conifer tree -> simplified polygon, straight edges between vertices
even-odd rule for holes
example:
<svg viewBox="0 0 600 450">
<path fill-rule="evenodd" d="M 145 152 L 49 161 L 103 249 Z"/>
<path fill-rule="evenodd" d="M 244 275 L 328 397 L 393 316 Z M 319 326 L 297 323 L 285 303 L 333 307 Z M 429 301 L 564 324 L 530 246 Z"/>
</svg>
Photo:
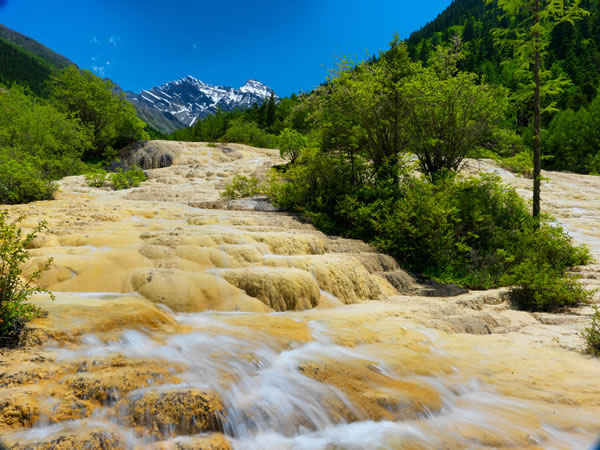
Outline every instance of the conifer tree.
<svg viewBox="0 0 600 450">
<path fill-rule="evenodd" d="M 515 75 L 520 81 L 520 89 L 513 95 L 519 104 L 532 105 L 533 132 L 534 136 L 533 151 L 534 155 L 533 186 L 533 214 L 536 218 L 540 213 L 541 171 L 541 113 L 557 110 L 553 102 L 542 104 L 542 98 L 558 94 L 570 83 L 563 75 L 552 78 L 550 71 L 544 67 L 544 57 L 550 43 L 552 30 L 559 24 L 567 22 L 571 24 L 590 13 L 580 7 L 581 0 L 486 0 L 487 4 L 495 2 L 505 12 L 505 16 L 513 22 L 513 26 L 494 30 L 494 36 L 497 43 L 511 48 L 515 59 L 519 61 L 519 69 Z"/>
</svg>

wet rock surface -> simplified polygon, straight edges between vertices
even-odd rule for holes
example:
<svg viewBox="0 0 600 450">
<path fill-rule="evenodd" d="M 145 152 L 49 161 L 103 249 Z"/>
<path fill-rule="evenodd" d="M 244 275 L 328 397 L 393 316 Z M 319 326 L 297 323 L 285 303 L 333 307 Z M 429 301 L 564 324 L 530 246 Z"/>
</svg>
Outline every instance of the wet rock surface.
<svg viewBox="0 0 600 450">
<path fill-rule="evenodd" d="M 125 400 L 118 406 L 128 418 L 130 425 L 139 429 L 144 433 L 148 433 L 156 437 L 166 438 L 181 435 L 192 435 L 209 432 L 222 432 L 221 417 L 224 413 L 221 402 L 215 394 L 194 389 L 180 390 L 156 391 L 143 391 Z"/>
</svg>

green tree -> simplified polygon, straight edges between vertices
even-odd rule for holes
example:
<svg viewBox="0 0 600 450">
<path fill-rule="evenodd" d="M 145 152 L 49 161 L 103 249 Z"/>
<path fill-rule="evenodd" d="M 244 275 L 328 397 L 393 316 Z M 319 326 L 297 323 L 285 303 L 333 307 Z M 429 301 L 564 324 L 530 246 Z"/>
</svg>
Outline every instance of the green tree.
<svg viewBox="0 0 600 450">
<path fill-rule="evenodd" d="M 145 123 L 137 117 L 135 108 L 124 99 L 123 95 L 117 96 L 112 91 L 114 84 L 108 80 L 103 80 L 88 71 L 70 66 L 53 76 L 50 84 L 51 96 L 58 107 L 76 117 L 92 130 L 94 149 L 84 152 L 84 158 L 88 160 L 99 160 L 111 158 L 116 156 L 116 150 L 136 140 L 149 138 L 145 130 Z"/>
<path fill-rule="evenodd" d="M 540 213 L 541 169 L 541 137 L 542 113 L 556 110 L 554 103 L 548 102 L 543 103 L 543 99 L 556 95 L 562 91 L 568 83 L 567 78 L 560 76 L 553 79 L 551 72 L 544 66 L 544 58 L 549 47 L 552 31 L 559 23 L 572 23 L 590 13 L 580 7 L 580 0 L 486 0 L 487 4 L 495 2 L 513 22 L 511 27 L 494 29 L 494 36 L 497 42 L 512 49 L 514 58 L 520 62 L 519 69 L 516 74 L 519 79 L 520 88 L 514 95 L 516 101 L 521 104 L 531 105 L 532 111 L 534 141 L 533 146 L 533 161 L 534 165 L 533 176 L 533 214 L 536 218 Z"/>
<path fill-rule="evenodd" d="M 270 97 L 267 103 L 266 113 L 265 120 L 265 128 L 270 131 L 276 120 L 276 104 L 273 93 L 271 93 Z"/>
<path fill-rule="evenodd" d="M 506 90 L 478 82 L 478 78 L 475 74 L 457 71 L 457 63 L 463 57 L 459 51 L 460 43 L 457 39 L 453 48 L 446 49 L 439 47 L 430 67 L 420 70 L 408 79 L 403 86 L 403 99 L 407 113 L 405 123 L 410 139 L 409 149 L 417 155 L 422 172 L 433 181 L 443 178 L 447 173 L 459 171 L 465 158 L 479 148 L 497 146 L 500 126 L 507 108 L 506 97 Z"/>
<path fill-rule="evenodd" d="M 351 178 L 357 181 L 356 160 L 357 156 L 364 156 L 372 163 L 379 179 L 397 178 L 399 157 L 406 150 L 409 140 L 405 124 L 406 110 L 402 87 L 407 77 L 419 69 L 420 65 L 414 63 L 410 60 L 406 46 L 397 37 L 392 41 L 390 51 L 376 63 L 362 63 L 357 65 L 351 59 L 343 59 L 331 73 L 327 83 L 317 89 L 307 100 L 313 122 L 321 132 L 324 150 L 336 152 L 350 161 Z"/>
<path fill-rule="evenodd" d="M 308 146 L 307 138 L 295 130 L 285 128 L 281 133 L 278 139 L 281 158 L 289 159 L 292 164 L 297 160 L 300 155 L 301 150 Z"/>
</svg>

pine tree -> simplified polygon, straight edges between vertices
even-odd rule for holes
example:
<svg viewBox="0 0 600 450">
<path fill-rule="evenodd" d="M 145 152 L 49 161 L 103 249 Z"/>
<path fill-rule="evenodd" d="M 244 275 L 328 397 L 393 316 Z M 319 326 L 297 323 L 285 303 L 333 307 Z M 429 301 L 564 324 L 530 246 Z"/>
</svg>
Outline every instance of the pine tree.
<svg viewBox="0 0 600 450">
<path fill-rule="evenodd" d="M 560 93 L 570 83 L 563 75 L 552 79 L 550 71 L 545 68 L 543 59 L 547 52 L 552 32 L 557 25 L 565 22 L 571 24 L 590 13 L 580 7 L 580 0 L 486 0 L 487 4 L 495 2 L 505 12 L 505 16 L 515 22 L 512 27 L 494 29 L 494 33 L 497 43 L 511 48 L 515 59 L 519 61 L 519 69 L 516 75 L 521 79 L 521 85 L 515 96 L 520 103 L 525 104 L 532 102 L 533 108 L 532 114 L 534 138 L 533 150 L 534 156 L 533 212 L 534 218 L 540 215 L 541 169 L 541 119 L 542 113 L 556 110 L 554 103 L 542 104 L 542 96 L 546 97 Z"/>
</svg>

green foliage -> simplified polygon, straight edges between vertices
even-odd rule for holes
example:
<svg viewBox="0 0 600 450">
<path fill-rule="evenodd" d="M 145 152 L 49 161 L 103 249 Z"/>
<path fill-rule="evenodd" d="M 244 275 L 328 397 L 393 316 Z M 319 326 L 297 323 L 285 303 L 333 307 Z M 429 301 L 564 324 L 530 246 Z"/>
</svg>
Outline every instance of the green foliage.
<svg viewBox="0 0 600 450">
<path fill-rule="evenodd" d="M 45 222 L 41 222 L 29 233 L 24 236 L 18 225 L 19 221 L 12 223 L 7 222 L 7 213 L 3 210 L 0 214 L 0 338 L 15 333 L 20 322 L 34 318 L 39 315 L 39 309 L 27 302 L 28 298 L 35 293 L 48 292 L 37 287 L 32 287 L 32 283 L 39 279 L 41 273 L 49 267 L 51 260 L 34 272 L 27 278 L 22 277 L 21 265 L 30 257 L 26 249 L 40 231 L 46 228 Z"/>
<path fill-rule="evenodd" d="M 0 173 L 0 203 L 21 203 L 52 198 L 56 187 L 52 181 L 81 171 L 84 167 L 79 158 L 84 152 L 92 147 L 91 133 L 78 119 L 72 118 L 46 101 L 34 97 L 18 86 L 14 86 L 7 92 L 0 93 Z"/>
<path fill-rule="evenodd" d="M 281 158 L 288 159 L 293 164 L 300 155 L 302 149 L 307 147 L 308 143 L 307 138 L 295 130 L 287 128 L 285 128 L 281 133 L 278 139 Z"/>
<path fill-rule="evenodd" d="M 524 176 L 528 178 L 532 178 L 533 168 L 533 157 L 530 151 L 522 151 L 512 156 L 506 157 L 498 157 L 497 160 L 500 166 L 510 171 Z"/>
<path fill-rule="evenodd" d="M 255 122 L 247 121 L 242 118 L 232 120 L 230 127 L 220 139 L 221 142 L 231 142 L 240 143 L 263 148 L 274 148 L 276 145 L 276 137 L 259 128 Z"/>
<path fill-rule="evenodd" d="M 494 159 L 501 167 L 521 176 L 528 178 L 532 178 L 533 168 L 533 156 L 530 150 L 522 147 L 520 138 L 514 134 L 509 132 L 504 143 L 509 144 L 499 151 L 481 151 L 478 156 L 481 157 Z"/>
<path fill-rule="evenodd" d="M 519 308 L 534 311 L 556 311 L 568 307 L 588 302 L 593 293 L 580 284 L 577 278 L 564 273 L 564 269 L 560 270 L 554 269 L 548 264 L 542 263 L 538 265 L 532 264 L 530 259 L 516 266 L 512 271 L 511 276 L 516 285 L 510 292 L 509 297 Z"/>
<path fill-rule="evenodd" d="M 392 178 L 396 176 L 399 155 L 407 149 L 410 139 L 406 123 L 411 118 L 405 97 L 404 85 L 407 78 L 420 70 L 420 65 L 411 62 L 406 47 L 396 36 L 391 45 L 390 53 L 375 64 L 364 62 L 357 64 L 353 60 L 342 59 L 336 68 L 332 70 L 327 83 L 316 89 L 306 100 L 306 107 L 309 112 L 309 120 L 320 133 L 323 150 L 337 154 L 351 162 L 360 157 L 370 160 L 377 175 L 381 178 Z M 352 178 L 359 176 L 351 163 Z"/>
<path fill-rule="evenodd" d="M 584 333 L 583 331 L 582 336 L 585 340 L 587 345 L 586 351 L 591 354 L 598 356 L 600 355 L 600 309 L 595 304 L 593 307 L 594 313 L 592 317 L 590 326 L 585 328 Z"/>
<path fill-rule="evenodd" d="M 369 178 L 373 177 L 373 170 L 362 158 L 356 157 L 353 162 L 338 157 L 334 154 L 327 152 L 322 152 L 312 146 L 301 150 L 301 154 L 296 164 L 288 166 L 284 173 L 274 173 L 268 181 L 267 191 L 273 202 L 281 209 L 297 211 L 313 219 L 316 224 L 326 232 L 334 233 L 345 229 L 336 223 L 343 223 L 344 219 L 336 214 L 338 201 L 347 194 L 354 191 L 354 184 L 358 179 L 353 177 L 353 173 L 361 177 Z M 348 169 L 352 164 L 354 172 Z"/>
<path fill-rule="evenodd" d="M 518 246 L 514 246 L 511 254 L 505 256 L 511 268 L 504 276 L 504 283 L 515 286 L 510 293 L 510 297 L 516 305 L 523 309 L 541 311 L 551 311 L 589 301 L 593 292 L 586 289 L 577 282 L 577 277 L 564 273 L 567 268 L 577 265 L 588 264 L 591 260 L 591 255 L 585 247 L 573 247 L 569 237 L 559 225 L 546 219 L 537 230 L 526 230 L 517 236 Z"/>
<path fill-rule="evenodd" d="M 27 86 L 33 92 L 37 95 L 42 96 L 47 95 L 47 88 L 46 84 L 53 70 L 51 66 L 40 58 L 28 52 L 22 48 L 0 37 L 0 83 L 10 87 L 16 84 Z"/>
<path fill-rule="evenodd" d="M 502 27 L 492 30 L 497 44 L 511 49 L 516 70 L 512 73 L 517 85 L 512 94 L 513 101 L 523 109 L 526 119 L 531 119 L 533 128 L 533 216 L 539 216 L 541 207 L 541 132 L 543 114 L 557 111 L 554 98 L 563 92 L 571 83 L 561 70 L 553 70 L 544 65 L 543 56 L 549 47 L 553 28 L 562 23 L 572 24 L 590 13 L 580 7 L 580 0 L 486 0 L 487 3 L 496 2 L 505 13 L 505 17 L 514 21 L 515 25 Z"/>
<path fill-rule="evenodd" d="M 133 166 L 125 170 L 119 169 L 115 172 L 110 174 L 109 177 L 112 187 L 115 190 L 129 189 L 130 188 L 139 186 L 139 184 L 147 179 L 147 177 L 143 170 L 136 166 Z"/>
<path fill-rule="evenodd" d="M 113 84 L 108 80 L 103 80 L 86 70 L 80 70 L 75 67 L 70 66 L 53 76 L 50 85 L 51 96 L 57 106 L 63 111 L 72 115 L 77 118 L 86 126 L 90 128 L 92 134 L 93 148 L 84 152 L 83 158 L 87 160 L 103 160 L 113 158 L 117 150 L 136 140 L 148 139 L 149 135 L 145 131 L 145 123 L 138 118 L 135 108 L 121 96 L 117 96 L 112 92 Z"/>
<path fill-rule="evenodd" d="M 481 0 L 456 0 L 434 20 L 418 31 L 412 33 L 407 42 L 411 56 L 426 63 L 430 51 L 435 47 L 434 38 L 435 34 L 441 34 L 443 43 L 453 34 L 450 30 L 457 30 L 466 44 L 466 59 L 461 64 L 461 68 L 485 76 L 488 82 L 501 84 L 512 89 L 518 87 L 514 75 L 518 67 L 505 63 L 512 57 L 510 48 L 499 48 L 494 46 L 492 30 L 500 28 L 513 29 L 520 25 L 525 17 L 521 15 L 515 20 L 503 16 L 503 11 L 494 4 L 488 4 Z M 565 77 L 571 81 L 572 85 L 556 98 L 559 107 L 577 109 L 592 100 L 600 83 L 600 73 L 593 64 L 600 56 L 600 41 L 596 37 L 600 31 L 600 12 L 595 3 L 589 0 L 581 0 L 580 6 L 591 13 L 573 24 L 568 22 L 560 23 L 551 30 L 547 50 L 544 55 L 544 60 L 548 69 L 559 68 Z M 567 7 L 570 2 L 563 2 Z"/>
<path fill-rule="evenodd" d="M 49 200 L 53 198 L 54 193 L 57 189 L 56 184 L 45 177 L 40 168 L 40 160 L 25 154 L 20 154 L 4 149 L 0 148 L 0 204 L 11 204 L 26 203 L 41 200 Z"/>
<path fill-rule="evenodd" d="M 67 113 L 62 112 L 53 105 L 29 95 L 21 88 L 15 86 L 7 93 L 0 93 L 0 147 L 9 148 L 45 159 L 79 158 L 82 154 L 92 148 L 91 136 L 89 130 L 79 120 L 69 117 Z"/>
<path fill-rule="evenodd" d="M 98 188 L 106 186 L 108 182 L 108 175 L 106 171 L 102 169 L 96 169 L 85 174 L 85 178 L 88 186 L 93 187 L 98 187 Z"/>
<path fill-rule="evenodd" d="M 479 83 L 476 75 L 458 71 L 456 64 L 460 60 L 459 41 L 451 51 L 438 47 L 431 68 L 410 62 L 406 46 L 396 39 L 391 43 L 392 48 L 376 62 L 363 62 L 357 65 L 352 61 L 343 60 L 327 83 L 316 90 L 307 100 L 310 116 L 316 128 L 321 130 L 322 149 L 352 161 L 359 156 L 370 161 L 380 181 L 397 176 L 400 155 L 406 151 L 416 154 L 422 170 L 433 181 L 460 169 L 464 158 L 481 147 L 495 147 L 498 143 L 497 135 L 507 107 L 505 90 Z"/>
<path fill-rule="evenodd" d="M 365 176 L 359 188 L 352 182 L 348 162 L 341 161 L 333 155 L 313 149 L 304 151 L 297 163 L 272 178 L 267 191 L 278 207 L 297 211 L 308 217 L 325 232 L 341 234 L 370 242 L 382 251 L 394 256 L 402 266 L 441 281 L 478 289 L 502 286 L 515 286 L 512 292 L 515 302 L 525 309 L 551 310 L 586 300 L 590 294 L 564 273 L 568 267 L 589 262 L 590 256 L 586 249 L 572 246 L 569 236 L 559 227 L 544 217 L 541 224 L 531 217 L 524 202 L 514 190 L 501 184 L 499 178 L 489 175 L 464 179 L 444 178 L 435 183 L 410 175 L 410 166 L 401 163 L 399 183 L 378 181 L 366 160 L 362 160 L 360 171 Z"/>
<path fill-rule="evenodd" d="M 241 175 L 235 175 L 231 181 L 225 187 L 224 191 L 221 192 L 221 197 L 227 199 L 250 197 L 264 193 L 264 189 L 259 179 L 253 176 L 249 177 Z"/>
<path fill-rule="evenodd" d="M 599 173 L 598 154 L 600 147 L 600 136 L 597 132 L 600 128 L 600 96 L 597 96 L 588 107 L 583 107 L 577 112 L 568 109 L 557 114 L 550 123 L 547 131 L 544 135 L 544 153 L 546 157 L 545 166 L 551 170 L 565 170 L 577 173 Z"/>
<path fill-rule="evenodd" d="M 458 41 L 454 49 L 438 48 L 432 67 L 420 71 L 406 82 L 404 89 L 409 119 L 406 122 L 410 138 L 409 149 L 417 155 L 421 169 L 432 181 L 445 176 L 448 171 L 454 172 L 459 170 L 465 157 L 474 155 L 477 150 L 482 147 L 492 148 L 498 145 L 497 136 L 508 105 L 506 101 L 506 90 L 479 83 L 477 75 L 466 72 L 458 72 L 456 65 L 461 58 Z"/>
</svg>

